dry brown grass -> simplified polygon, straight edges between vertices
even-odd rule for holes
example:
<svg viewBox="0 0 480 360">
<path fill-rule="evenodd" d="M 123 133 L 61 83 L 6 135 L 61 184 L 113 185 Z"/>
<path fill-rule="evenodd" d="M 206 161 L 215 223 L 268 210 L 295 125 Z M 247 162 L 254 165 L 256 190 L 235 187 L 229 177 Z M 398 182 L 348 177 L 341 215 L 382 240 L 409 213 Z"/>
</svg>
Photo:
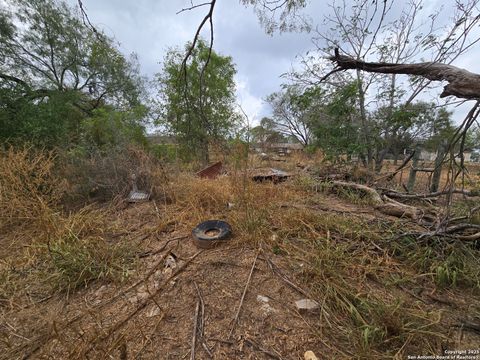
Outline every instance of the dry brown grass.
<svg viewBox="0 0 480 360">
<path fill-rule="evenodd" d="M 28 147 L 17 150 L 13 148 L 0 152 L 0 230 L 5 231 L 4 227 L 18 225 L 27 226 L 52 227 L 51 218 L 58 209 L 59 202 L 63 195 L 66 187 L 66 182 L 56 176 L 54 172 L 55 158 L 55 152 L 38 151 Z"/>
<path fill-rule="evenodd" d="M 25 147 L 20 149 L 11 148 L 0 153 L 0 229 L 2 233 L 2 243 L 0 269 L 0 299 L 7 303 L 28 293 L 40 298 L 49 295 L 53 290 L 69 291 L 98 279 L 120 279 L 126 277 L 132 258 L 132 249 L 127 248 L 121 238 L 111 241 L 111 236 L 118 230 L 110 218 L 111 210 L 105 207 L 87 206 L 73 212 L 66 212 L 63 207 L 66 192 L 72 188 L 67 180 L 59 175 L 57 157 L 54 151 L 45 152 Z"/>
<path fill-rule="evenodd" d="M 144 149 L 133 146 L 129 146 L 125 148 L 112 149 L 108 152 L 97 151 L 87 155 L 73 151 L 60 153 L 57 169 L 59 176 L 67 180 L 68 188 L 62 203 L 75 209 L 92 202 L 107 202 L 118 197 L 124 198 L 132 188 L 132 175 L 135 174 L 138 188 L 147 191 L 158 192 L 162 190 L 155 187 L 154 183 L 158 185 L 165 182 L 165 170 L 161 162 L 148 154 Z"/>
<path fill-rule="evenodd" d="M 3 296 L 9 299 L 37 279 L 52 281 L 57 289 L 70 290 L 98 280 L 123 279 L 131 268 L 133 253 L 160 248 L 157 240 L 188 234 L 197 223 L 210 219 L 224 219 L 232 225 L 234 237 L 231 245 L 202 253 L 202 264 L 191 268 L 188 275 L 167 286 L 151 303 L 160 309 L 162 315 L 154 318 L 134 315 L 122 329 L 115 330 L 115 323 L 136 309 L 127 297 L 124 305 L 97 311 L 87 308 L 90 318 L 83 325 L 87 335 L 79 337 L 74 327 L 45 343 L 45 355 L 61 358 L 78 350 L 93 352 L 91 340 L 107 334 L 111 335 L 94 354 L 114 357 L 123 341 L 138 354 L 144 350 L 135 347 L 139 340 L 158 358 L 158 347 L 154 339 L 168 329 L 174 333 L 191 334 L 191 309 L 197 292 L 189 292 L 192 277 L 204 289 L 208 308 L 216 309 L 208 319 L 207 329 L 218 337 L 227 332 L 228 310 L 234 310 L 244 285 L 242 280 L 252 261 L 244 255 L 263 248 L 262 257 L 272 258 L 290 278 L 322 305 L 319 313 L 302 317 L 290 313 L 295 293 L 282 292 L 290 297 L 281 300 L 289 304 L 282 309 L 282 324 L 270 324 L 268 319 L 259 320 L 253 316 L 247 332 L 258 334 L 261 340 L 275 347 L 274 325 L 286 329 L 286 340 L 298 353 L 308 348 L 296 349 L 297 343 L 323 349 L 322 357 L 336 359 L 370 359 L 403 358 L 409 354 L 439 354 L 439 349 L 457 344 L 452 338 L 454 324 L 469 311 L 473 314 L 479 310 L 480 272 L 478 249 L 469 244 L 454 243 L 439 239 L 419 241 L 411 237 L 396 238 L 415 224 L 378 214 L 367 204 L 348 196 L 339 197 L 323 191 L 314 178 L 304 172 L 283 184 L 253 183 L 244 169 L 256 164 L 239 156 L 230 163 L 230 174 L 213 180 L 200 179 L 176 168 L 166 182 L 163 170 L 150 168 L 150 184 L 157 189 L 153 201 L 121 210 L 115 207 L 88 207 L 71 214 L 48 212 L 49 230 L 36 229 L 37 240 L 23 252 L 28 261 L 23 262 L 24 277 L 11 270 L 14 260 L 6 260 L 1 275 L 4 281 Z M 249 315 L 257 316 L 255 294 L 268 291 L 273 278 L 277 279 L 275 290 L 287 286 L 266 267 L 259 266 L 258 277 L 263 277 L 244 306 Z M 148 236 L 148 245 L 122 241 L 114 235 L 129 230 L 133 223 L 138 224 L 138 231 Z M 187 238 L 173 249 L 183 262 L 196 250 Z M 159 339 L 174 349 L 190 340 L 172 335 L 172 340 Z M 299 320 L 302 336 L 297 339 L 295 331 L 289 332 L 289 325 Z M 82 292 L 71 312 L 75 314 L 85 306 Z M 26 229 L 18 227 L 10 234 L 21 248 L 19 234 Z M 234 358 L 235 349 L 222 358 Z M 296 164 L 289 163 L 287 169 L 294 171 Z M 77 345 L 71 345 L 72 339 L 81 339 Z M 291 353 L 285 353 L 285 359 L 295 358 Z M 49 321 L 55 323 L 58 319 L 54 315 Z M 146 259 L 146 269 L 153 264 Z M 53 274 L 42 278 L 41 272 Z M 245 313 L 242 322 L 250 321 Z M 283 296 L 272 292 L 272 298 Z M 145 274 L 141 272 L 135 275 L 140 278 Z M 214 270 L 218 277 L 210 277 Z"/>
</svg>

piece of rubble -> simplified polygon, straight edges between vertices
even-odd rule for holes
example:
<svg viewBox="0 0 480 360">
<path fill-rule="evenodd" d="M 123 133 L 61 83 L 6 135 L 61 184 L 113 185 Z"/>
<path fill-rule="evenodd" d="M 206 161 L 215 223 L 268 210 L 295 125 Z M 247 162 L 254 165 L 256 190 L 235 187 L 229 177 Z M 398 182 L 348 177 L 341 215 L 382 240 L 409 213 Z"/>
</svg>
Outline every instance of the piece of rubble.
<svg viewBox="0 0 480 360">
<path fill-rule="evenodd" d="M 150 318 L 153 317 L 160 315 L 162 313 L 160 308 L 156 305 L 154 306 L 152 306 L 146 313 L 146 317 Z"/>
<path fill-rule="evenodd" d="M 265 316 L 277 311 L 274 308 L 269 305 L 269 300 L 271 300 L 267 297 L 262 295 L 257 295 L 257 301 L 262 303 L 262 304 L 260 308 Z"/>
<path fill-rule="evenodd" d="M 265 303 L 268 303 L 269 302 L 269 298 L 265 296 L 261 295 L 257 295 L 257 301 Z"/>
<path fill-rule="evenodd" d="M 170 276 L 173 272 L 173 271 L 177 266 L 176 258 L 175 254 L 171 253 L 166 258 L 164 267 L 163 272 L 166 276 Z"/>
<path fill-rule="evenodd" d="M 141 190 L 139 190 L 137 184 L 137 178 L 135 174 L 131 174 L 132 184 L 132 189 L 129 194 L 126 200 L 130 203 L 147 202 L 150 198 L 151 193 Z"/>
<path fill-rule="evenodd" d="M 297 308 L 297 310 L 306 312 L 313 311 L 317 310 L 319 308 L 319 304 L 315 300 L 307 299 L 303 299 L 295 301 L 295 304 Z"/>
<path fill-rule="evenodd" d="M 304 359 L 307 360 L 319 360 L 317 356 L 312 352 L 314 351 L 306 351 L 304 355 Z"/>
</svg>

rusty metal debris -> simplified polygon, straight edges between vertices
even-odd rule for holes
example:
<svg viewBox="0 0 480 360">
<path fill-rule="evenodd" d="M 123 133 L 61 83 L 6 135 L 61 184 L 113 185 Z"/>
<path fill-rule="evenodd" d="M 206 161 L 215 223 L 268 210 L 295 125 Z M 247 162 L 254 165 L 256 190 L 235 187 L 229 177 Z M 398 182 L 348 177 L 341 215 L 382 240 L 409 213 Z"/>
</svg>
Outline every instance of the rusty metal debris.
<svg viewBox="0 0 480 360">
<path fill-rule="evenodd" d="M 256 169 L 252 171 L 252 175 L 251 176 L 252 180 L 260 182 L 267 181 L 271 181 L 275 183 L 278 183 L 286 180 L 293 175 L 291 175 L 291 174 L 281 170 L 272 168 L 262 168 L 260 169 Z"/>
<path fill-rule="evenodd" d="M 218 177 L 222 172 L 223 168 L 222 162 L 220 161 L 219 161 L 203 169 L 196 173 L 196 175 L 202 178 L 214 179 Z"/>
</svg>

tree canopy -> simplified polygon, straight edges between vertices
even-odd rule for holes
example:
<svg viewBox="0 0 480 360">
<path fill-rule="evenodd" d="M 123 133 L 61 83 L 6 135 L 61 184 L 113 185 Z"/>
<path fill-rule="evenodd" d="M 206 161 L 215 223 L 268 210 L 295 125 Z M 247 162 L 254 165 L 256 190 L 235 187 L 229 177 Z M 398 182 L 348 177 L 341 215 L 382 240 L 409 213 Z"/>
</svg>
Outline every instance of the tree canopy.
<svg viewBox="0 0 480 360">
<path fill-rule="evenodd" d="M 196 154 L 202 162 L 208 163 L 208 146 L 210 141 L 225 139 L 235 127 L 237 118 L 234 105 L 235 101 L 235 89 L 234 76 L 236 72 L 232 57 L 219 55 L 215 51 L 211 51 L 204 41 L 199 40 L 187 63 L 183 63 L 184 53 L 178 49 L 171 49 L 164 58 L 163 71 L 157 75 L 160 101 L 160 117 L 158 123 L 167 127 L 177 138 L 184 150 L 184 154 Z M 190 48 L 191 44 L 187 44 L 186 49 Z M 208 61 L 208 67 L 203 66 Z"/>
<path fill-rule="evenodd" d="M 65 3 L 52 0 L 13 1 L 7 0 L 8 6 L 0 8 L 0 100 L 0 135 L 4 140 L 21 137 L 38 142 L 51 143 L 69 142 L 79 136 L 81 118 L 91 116 L 93 110 L 108 104 L 123 112 L 142 105 L 143 83 L 135 56 L 127 60 L 116 47 L 113 41 L 102 33 L 86 27 L 81 20 Z"/>
</svg>

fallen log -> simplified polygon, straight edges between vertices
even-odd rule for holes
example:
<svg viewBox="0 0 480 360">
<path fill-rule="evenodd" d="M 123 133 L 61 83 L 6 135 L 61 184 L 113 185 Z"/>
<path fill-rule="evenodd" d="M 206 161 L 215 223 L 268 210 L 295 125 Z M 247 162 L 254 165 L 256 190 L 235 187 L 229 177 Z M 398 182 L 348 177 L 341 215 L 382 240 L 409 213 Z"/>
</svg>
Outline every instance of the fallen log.
<svg viewBox="0 0 480 360">
<path fill-rule="evenodd" d="M 381 205 L 376 206 L 375 208 L 384 214 L 401 218 L 409 218 L 417 221 L 427 216 L 427 214 L 419 208 L 401 203 L 393 200 L 394 199 L 388 199 L 388 201 Z"/>
<path fill-rule="evenodd" d="M 334 181 L 330 183 L 331 189 L 336 190 L 340 189 L 359 192 L 369 199 L 375 209 L 387 215 L 403 218 L 409 218 L 419 223 L 426 220 L 428 225 L 439 224 L 439 218 L 435 211 L 424 209 L 410 205 L 404 204 L 389 197 L 387 194 L 403 199 L 425 198 L 448 194 L 447 191 L 421 195 L 413 194 L 402 194 L 394 191 L 384 190 L 381 196 L 376 189 L 360 184 L 341 181 Z M 480 239 L 480 225 L 469 223 L 463 223 L 447 226 L 448 222 L 443 222 L 443 226 L 437 226 L 436 230 L 423 233 L 407 233 L 410 235 L 415 235 L 420 239 L 425 237 L 444 236 L 461 240 L 472 241 Z M 454 218 L 453 220 L 468 220 L 475 212 L 480 210 L 480 205 L 470 210 L 470 216 Z M 468 194 L 471 196 L 478 196 L 476 192 L 454 189 L 453 193 Z M 473 234 L 472 231 L 478 231 Z"/>
<path fill-rule="evenodd" d="M 333 190 L 340 188 L 346 190 L 361 192 L 369 199 L 374 208 L 387 215 L 403 218 L 409 218 L 417 221 L 423 218 L 435 219 L 424 211 L 416 207 L 404 204 L 394 200 L 386 196 L 381 196 L 375 189 L 362 184 L 344 182 L 342 181 L 333 181 L 331 184 Z"/>
<path fill-rule="evenodd" d="M 459 189 L 455 189 L 451 190 L 441 191 L 425 194 L 414 194 L 402 193 L 391 190 L 387 190 L 382 193 L 390 198 L 411 199 L 420 199 L 433 198 L 446 195 L 453 194 L 458 194 L 463 195 L 469 197 L 480 197 L 480 190 L 471 190 L 471 191 Z"/>
<path fill-rule="evenodd" d="M 345 189 L 352 190 L 363 193 L 372 203 L 372 205 L 379 206 L 384 204 L 384 202 L 379 194 L 376 190 L 365 185 L 340 181 L 334 181 L 331 183 L 332 189 Z"/>
</svg>

